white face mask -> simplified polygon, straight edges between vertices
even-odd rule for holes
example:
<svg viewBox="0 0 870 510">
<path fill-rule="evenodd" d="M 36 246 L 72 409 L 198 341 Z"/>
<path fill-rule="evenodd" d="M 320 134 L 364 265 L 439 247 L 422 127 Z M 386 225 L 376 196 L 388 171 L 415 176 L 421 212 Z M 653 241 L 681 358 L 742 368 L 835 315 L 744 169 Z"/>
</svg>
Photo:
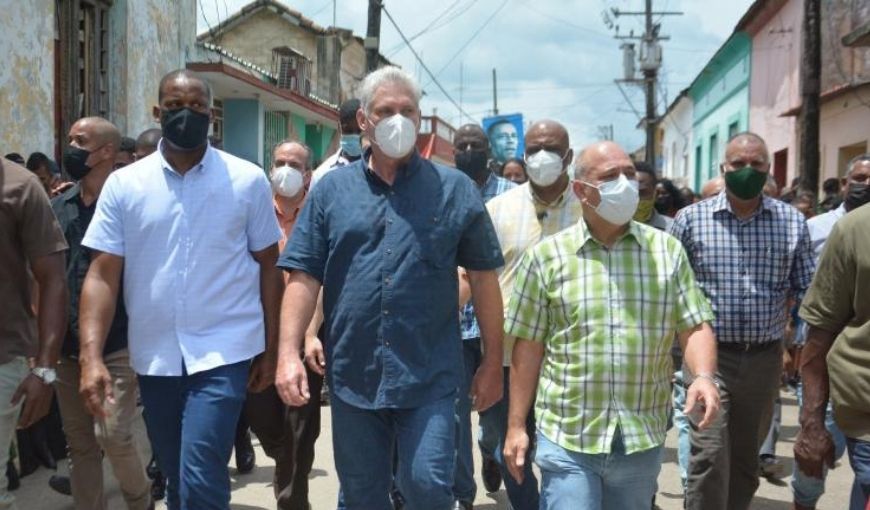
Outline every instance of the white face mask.
<svg viewBox="0 0 870 510">
<path fill-rule="evenodd" d="M 396 114 L 392 116 L 383 119 L 375 126 L 374 141 L 388 158 L 399 159 L 408 155 L 415 148 L 417 137 L 417 130 L 414 121 L 400 114 Z"/>
<path fill-rule="evenodd" d="M 598 189 L 600 197 L 600 204 L 594 209 L 606 222 L 616 225 L 623 225 L 628 223 L 635 213 L 639 202 L 638 185 L 637 180 L 629 180 L 624 174 L 620 174 L 618 179 L 602 183 L 597 186 L 584 182 L 588 186 Z"/>
<path fill-rule="evenodd" d="M 527 166 L 527 173 L 529 178 L 534 184 L 544 187 L 549 186 L 556 182 L 563 172 L 563 158 L 557 153 L 549 151 L 541 150 L 525 158 Z"/>
<path fill-rule="evenodd" d="M 287 165 L 273 169 L 270 179 L 273 191 L 279 195 L 288 198 L 293 198 L 302 190 L 303 184 L 303 175 L 301 171 Z"/>
</svg>

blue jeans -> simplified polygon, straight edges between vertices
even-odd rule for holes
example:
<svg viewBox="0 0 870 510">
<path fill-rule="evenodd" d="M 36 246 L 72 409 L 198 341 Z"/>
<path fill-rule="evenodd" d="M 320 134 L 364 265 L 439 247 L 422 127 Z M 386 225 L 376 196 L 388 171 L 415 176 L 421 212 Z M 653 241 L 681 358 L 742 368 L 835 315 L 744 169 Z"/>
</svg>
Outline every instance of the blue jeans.
<svg viewBox="0 0 870 510">
<path fill-rule="evenodd" d="M 340 482 L 344 507 L 350 510 L 392 510 L 390 492 L 393 485 L 393 457 L 394 447 L 397 454 L 396 484 L 406 502 L 406 507 L 418 510 L 447 510 L 453 506 L 453 478 L 455 459 L 455 394 L 417 408 L 403 409 L 362 409 L 347 404 L 333 393 L 331 400 L 333 427 L 333 446 L 335 465 Z"/>
<path fill-rule="evenodd" d="M 507 417 L 509 401 L 510 369 L 505 367 L 503 377 L 504 383 L 503 398 L 490 408 L 480 414 L 480 429 L 479 446 L 483 454 L 492 456 L 499 465 L 507 494 L 511 505 L 514 510 L 537 510 L 539 506 L 539 500 L 538 481 L 532 469 L 532 459 L 534 455 L 534 444 L 536 433 L 534 418 L 534 410 L 530 408 L 525 429 L 531 442 L 526 457 L 523 484 L 518 484 L 506 469 L 503 456 L 503 450 L 507 429 Z"/>
<path fill-rule="evenodd" d="M 847 438 L 846 442 L 849 460 L 855 475 L 849 510 L 864 510 L 870 498 L 870 442 L 851 438 Z"/>
<path fill-rule="evenodd" d="M 250 362 L 244 361 L 189 375 L 184 371 L 182 376 L 139 376 L 139 385 L 148 434 L 161 471 L 167 478 L 166 502 L 168 510 L 229 510 L 230 488 L 228 465 L 232 451 L 236 426 L 245 398 Z"/>
<path fill-rule="evenodd" d="M 456 396 L 456 407 L 455 414 L 457 443 L 453 493 L 456 500 L 467 502 L 474 502 L 476 495 L 476 484 L 474 478 L 473 445 L 472 441 L 471 420 L 472 404 L 469 395 L 473 378 L 480 364 L 481 356 L 480 339 L 463 340 L 464 372 L 460 387 Z"/>
<path fill-rule="evenodd" d="M 799 470 L 797 463 L 795 463 L 793 472 L 792 487 L 794 502 L 807 507 L 814 507 L 825 491 L 825 478 L 827 474 L 827 468 L 823 467 L 823 477 L 820 479 L 807 476 Z M 840 459 L 846 450 L 846 439 L 834 421 L 832 405 L 829 400 L 826 411 L 825 422 L 826 428 L 831 435 L 835 446 L 835 460 Z M 797 388 L 797 397 L 799 408 L 802 408 L 802 383 L 799 382 Z"/>
<path fill-rule="evenodd" d="M 656 490 L 656 482 L 661 466 L 663 450 L 662 446 L 629 455 L 626 454 L 621 434 L 618 430 L 609 454 L 587 454 L 570 451 L 552 442 L 539 433 L 535 461 L 542 473 L 541 510 L 648 510 Z"/>
<path fill-rule="evenodd" d="M 689 462 L 691 446 L 690 438 L 691 426 L 689 421 L 684 411 L 686 399 L 686 388 L 684 384 L 682 370 L 678 370 L 674 375 L 675 380 L 673 387 L 673 421 L 678 431 L 678 462 L 683 491 L 685 492 L 687 484 Z"/>
</svg>

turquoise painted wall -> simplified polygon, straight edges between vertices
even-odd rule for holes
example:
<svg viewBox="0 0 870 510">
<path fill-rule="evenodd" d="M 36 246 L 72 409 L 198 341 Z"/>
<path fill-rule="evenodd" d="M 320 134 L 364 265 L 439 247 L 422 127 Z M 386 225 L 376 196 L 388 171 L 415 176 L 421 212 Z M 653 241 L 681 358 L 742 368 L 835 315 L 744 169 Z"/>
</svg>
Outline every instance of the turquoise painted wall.
<svg viewBox="0 0 870 510">
<path fill-rule="evenodd" d="M 310 124 L 306 126 L 306 143 L 312 149 L 313 155 L 313 164 L 316 166 L 328 156 L 327 151 L 333 136 L 336 130 L 334 128 L 323 126 L 318 127 L 317 125 Z"/>
<path fill-rule="evenodd" d="M 696 192 L 708 180 L 718 174 L 726 142 L 733 133 L 748 130 L 749 108 L 749 79 L 751 71 L 751 38 L 745 32 L 739 32 L 732 35 L 729 39 L 707 64 L 690 87 L 689 94 L 693 101 L 693 134 L 695 159 L 693 172 Z"/>
<path fill-rule="evenodd" d="M 261 157 L 262 142 L 261 138 L 262 128 L 262 107 L 256 99 L 224 99 L 224 127 L 223 140 L 224 150 L 236 156 L 260 165 L 262 164 Z"/>
</svg>

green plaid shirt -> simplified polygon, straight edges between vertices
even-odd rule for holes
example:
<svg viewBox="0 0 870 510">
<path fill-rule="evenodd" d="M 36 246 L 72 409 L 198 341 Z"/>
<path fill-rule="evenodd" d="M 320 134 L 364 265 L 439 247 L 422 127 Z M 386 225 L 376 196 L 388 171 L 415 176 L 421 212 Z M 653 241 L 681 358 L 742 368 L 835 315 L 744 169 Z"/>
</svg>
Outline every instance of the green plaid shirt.
<svg viewBox="0 0 870 510">
<path fill-rule="evenodd" d="M 620 427 L 628 454 L 656 447 L 664 443 L 670 403 L 671 347 L 675 334 L 712 320 L 714 316 L 709 303 L 697 284 L 688 259 L 678 239 L 651 227 L 632 221 L 629 230 L 609 250 L 590 236 L 584 220 L 545 240 L 526 252 L 517 274 L 505 324 L 506 334 L 545 344 L 545 353 L 539 378 L 535 408 L 537 427 L 548 439 L 569 450 L 590 454 L 609 453 L 616 430 Z"/>
</svg>

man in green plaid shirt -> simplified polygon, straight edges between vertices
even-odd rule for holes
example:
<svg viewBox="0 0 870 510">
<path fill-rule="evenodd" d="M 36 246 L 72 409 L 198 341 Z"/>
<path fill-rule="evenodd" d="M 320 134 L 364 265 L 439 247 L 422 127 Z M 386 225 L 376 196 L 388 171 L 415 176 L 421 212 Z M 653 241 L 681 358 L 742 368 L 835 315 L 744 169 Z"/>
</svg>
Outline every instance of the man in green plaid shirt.
<svg viewBox="0 0 870 510">
<path fill-rule="evenodd" d="M 583 204 L 583 221 L 543 241 L 527 252 L 519 270 L 505 323 L 506 333 L 517 338 L 513 353 L 505 459 L 513 476 L 521 478 L 524 455 L 530 444 L 524 425 L 537 387 L 535 410 L 538 427 L 535 461 L 542 472 L 542 509 L 648 509 L 655 492 L 670 405 L 671 347 L 675 333 L 679 338 L 690 375 L 686 409 L 696 417 L 698 427 L 706 427 L 718 412 L 719 396 L 716 378 L 716 348 L 710 322 L 714 317 L 709 303 L 697 283 L 686 255 L 678 239 L 632 220 L 638 201 L 635 168 L 626 153 L 613 142 L 601 142 L 586 148 L 578 158 L 572 188 Z"/>
</svg>

